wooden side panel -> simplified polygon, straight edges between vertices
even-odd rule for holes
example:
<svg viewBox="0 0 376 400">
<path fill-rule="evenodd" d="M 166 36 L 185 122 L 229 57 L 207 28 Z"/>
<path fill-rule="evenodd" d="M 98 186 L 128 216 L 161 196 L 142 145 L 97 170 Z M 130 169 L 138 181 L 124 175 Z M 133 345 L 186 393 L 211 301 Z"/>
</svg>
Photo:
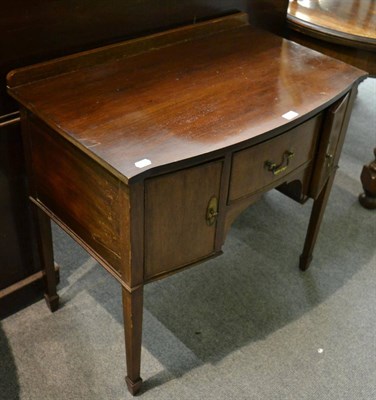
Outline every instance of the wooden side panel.
<svg viewBox="0 0 376 400">
<path fill-rule="evenodd" d="M 30 150 L 31 155 L 30 160 L 33 183 L 33 196 L 58 218 L 93 250 L 100 256 L 107 260 L 114 269 L 119 271 L 119 229 L 120 202 L 119 197 L 119 184 L 118 180 L 80 151 L 51 130 L 45 126 L 30 122 L 27 126 Z"/>
<path fill-rule="evenodd" d="M 347 95 L 334 104 L 328 111 L 324 123 L 324 129 L 320 141 L 319 153 L 316 159 L 310 193 L 313 198 L 316 198 L 321 191 L 330 175 L 336 167 L 335 159 L 338 158 L 337 156 L 341 149 L 337 149 L 339 140 L 342 134 L 345 134 L 344 119 L 350 95 L 348 93 Z"/>
<path fill-rule="evenodd" d="M 147 180 L 145 186 L 145 279 L 150 279 L 156 276 L 196 262 L 214 253 L 215 245 L 216 224 L 209 226 L 206 221 L 206 214 L 209 201 L 214 196 L 219 197 L 223 161 L 217 161 L 199 166 Z"/>
</svg>

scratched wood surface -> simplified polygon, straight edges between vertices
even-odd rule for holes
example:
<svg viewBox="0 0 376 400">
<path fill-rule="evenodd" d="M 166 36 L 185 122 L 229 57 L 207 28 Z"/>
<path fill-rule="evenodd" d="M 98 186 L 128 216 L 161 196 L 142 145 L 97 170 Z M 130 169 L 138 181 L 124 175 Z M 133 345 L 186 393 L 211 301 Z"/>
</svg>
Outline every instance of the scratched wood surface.
<svg viewBox="0 0 376 400">
<path fill-rule="evenodd" d="M 239 26 L 197 39 L 180 41 L 175 38 L 173 42 L 158 49 L 151 49 L 133 56 L 119 57 L 96 66 L 91 66 L 25 85 L 10 88 L 9 92 L 22 104 L 38 115 L 102 164 L 108 166 L 127 181 L 141 175 L 148 170 L 199 156 L 250 140 L 255 139 L 266 132 L 287 129 L 298 122 L 301 116 L 308 118 L 344 93 L 364 73 L 356 69 L 283 39 L 252 28 L 239 18 Z M 293 109 L 299 116 L 290 122 L 281 116 Z M 140 169 L 134 164 L 143 159 L 151 160 L 149 164 Z"/>
</svg>

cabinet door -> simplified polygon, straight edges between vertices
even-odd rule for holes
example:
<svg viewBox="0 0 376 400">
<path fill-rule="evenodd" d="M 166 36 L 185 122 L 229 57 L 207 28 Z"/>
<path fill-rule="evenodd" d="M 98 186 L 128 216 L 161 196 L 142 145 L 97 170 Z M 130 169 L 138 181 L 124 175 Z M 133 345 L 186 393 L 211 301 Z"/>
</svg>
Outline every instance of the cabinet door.
<svg viewBox="0 0 376 400">
<path fill-rule="evenodd" d="M 328 109 L 324 123 L 323 130 L 320 140 L 319 151 L 314 169 L 314 172 L 310 192 L 310 196 L 314 198 L 318 196 L 331 173 L 336 169 L 341 150 L 341 146 L 338 144 L 344 142 L 340 140 L 345 134 L 346 127 L 344 123 L 348 103 L 350 94 L 349 93 Z"/>
<path fill-rule="evenodd" d="M 144 276 L 146 280 L 196 262 L 213 254 L 215 249 L 216 222 L 208 225 L 207 218 L 208 204 L 213 197 L 219 198 L 220 185 L 223 161 L 216 161 L 147 180 L 145 184 L 145 265 Z"/>
</svg>

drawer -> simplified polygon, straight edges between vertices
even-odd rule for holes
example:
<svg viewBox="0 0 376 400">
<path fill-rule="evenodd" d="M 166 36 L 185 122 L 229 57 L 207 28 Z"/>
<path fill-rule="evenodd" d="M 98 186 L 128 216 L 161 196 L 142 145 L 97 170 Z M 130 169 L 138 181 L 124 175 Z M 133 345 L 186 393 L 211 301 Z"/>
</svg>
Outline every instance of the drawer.
<svg viewBox="0 0 376 400">
<path fill-rule="evenodd" d="M 321 113 L 315 117 L 296 127 L 274 138 L 243 150 L 234 153 L 232 163 L 229 196 L 229 202 L 248 196 L 265 189 L 266 190 L 275 185 L 283 183 L 285 178 L 293 171 L 312 160 L 315 151 L 316 143 L 322 120 Z"/>
</svg>

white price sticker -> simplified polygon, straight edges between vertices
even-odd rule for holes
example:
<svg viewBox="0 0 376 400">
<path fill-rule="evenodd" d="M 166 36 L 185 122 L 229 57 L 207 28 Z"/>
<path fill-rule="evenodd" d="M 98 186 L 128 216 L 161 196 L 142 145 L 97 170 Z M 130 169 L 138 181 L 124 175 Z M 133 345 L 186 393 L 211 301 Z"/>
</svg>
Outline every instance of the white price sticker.
<svg viewBox="0 0 376 400">
<path fill-rule="evenodd" d="M 300 114 L 294 111 L 290 111 L 282 115 L 282 118 L 284 118 L 288 120 L 290 120 L 298 116 Z"/>
<path fill-rule="evenodd" d="M 138 168 L 143 168 L 152 164 L 152 162 L 148 159 L 142 159 L 142 160 L 135 162 L 135 166 Z"/>
</svg>

